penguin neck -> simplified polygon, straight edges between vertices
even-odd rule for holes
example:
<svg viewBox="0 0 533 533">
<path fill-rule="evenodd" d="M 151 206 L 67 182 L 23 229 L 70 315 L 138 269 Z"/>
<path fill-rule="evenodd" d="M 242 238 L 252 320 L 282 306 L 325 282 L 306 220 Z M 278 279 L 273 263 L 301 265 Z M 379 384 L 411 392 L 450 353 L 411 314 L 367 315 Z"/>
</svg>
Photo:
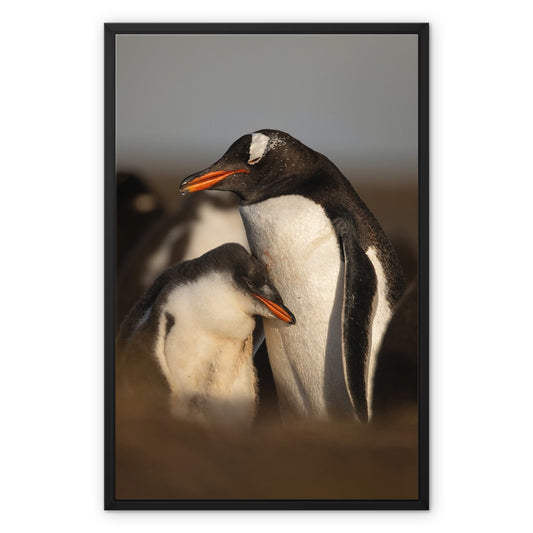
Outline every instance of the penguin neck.
<svg viewBox="0 0 533 533">
<path fill-rule="evenodd" d="M 299 169 L 298 172 L 290 173 L 285 173 L 282 177 L 266 182 L 262 187 L 254 187 L 252 191 L 247 191 L 245 196 L 240 196 L 239 205 L 246 206 L 261 202 L 276 197 L 288 195 L 296 195 L 305 197 L 313 200 L 317 196 L 322 196 L 330 190 L 330 185 L 339 186 L 339 182 L 347 181 L 336 166 L 320 154 L 316 154 L 319 156 L 310 167 Z"/>
<path fill-rule="evenodd" d="M 251 339 L 256 320 L 247 311 L 247 306 L 252 306 L 249 297 L 235 289 L 228 281 L 227 275 L 217 272 L 212 272 L 191 283 L 186 283 L 177 287 L 170 293 L 161 307 L 156 344 L 154 350 L 160 366 L 167 379 L 171 390 L 177 391 L 187 387 L 192 375 L 194 382 L 202 382 L 204 388 L 216 387 L 225 383 L 229 386 L 240 372 L 252 365 L 252 350 Z M 204 374 L 211 368 L 215 372 L 206 382 Z M 167 329 L 168 317 L 172 317 L 172 327 Z"/>
<path fill-rule="evenodd" d="M 291 174 L 267 183 L 260 187 L 253 187 L 252 190 L 246 192 L 245 195 L 239 195 L 240 200 L 239 205 L 246 206 L 256 204 L 272 198 L 284 195 L 297 194 L 301 195 L 302 186 L 310 177 L 299 174 Z"/>
<path fill-rule="evenodd" d="M 183 324 L 191 328 L 191 336 L 196 331 L 203 334 L 238 341 L 247 338 L 253 331 L 255 324 L 253 316 L 254 310 L 254 303 L 251 298 L 234 287 L 229 279 L 229 275 L 214 270 L 194 281 L 179 286 L 169 294 L 163 308 Z"/>
</svg>

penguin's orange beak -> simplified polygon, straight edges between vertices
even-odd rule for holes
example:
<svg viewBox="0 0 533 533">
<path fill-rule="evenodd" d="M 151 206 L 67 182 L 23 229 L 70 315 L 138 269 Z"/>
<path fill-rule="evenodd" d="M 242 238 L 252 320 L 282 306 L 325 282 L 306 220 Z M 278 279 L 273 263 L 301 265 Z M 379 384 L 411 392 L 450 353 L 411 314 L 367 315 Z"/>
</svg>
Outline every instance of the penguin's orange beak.
<svg viewBox="0 0 533 533">
<path fill-rule="evenodd" d="M 180 191 L 182 194 L 195 192 L 201 190 L 208 189 L 225 178 L 233 174 L 242 173 L 248 173 L 249 171 L 245 169 L 235 169 L 237 170 L 225 171 L 217 171 L 205 173 L 199 176 L 193 175 L 183 181 L 180 186 Z"/>
<path fill-rule="evenodd" d="M 296 321 L 293 315 L 283 308 L 277 304 L 257 294 L 253 293 L 253 296 L 260 300 L 277 318 L 287 323 L 291 324 L 295 324 Z"/>
</svg>

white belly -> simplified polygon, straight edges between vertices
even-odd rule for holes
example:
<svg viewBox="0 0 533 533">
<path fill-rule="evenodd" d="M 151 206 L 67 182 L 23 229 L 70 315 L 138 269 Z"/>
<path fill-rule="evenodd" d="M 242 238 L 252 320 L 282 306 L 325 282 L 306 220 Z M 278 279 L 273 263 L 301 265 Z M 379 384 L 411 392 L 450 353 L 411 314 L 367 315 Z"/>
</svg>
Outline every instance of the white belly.
<svg viewBox="0 0 533 533">
<path fill-rule="evenodd" d="M 218 274 L 212 274 L 193 283 L 177 287 L 168 297 L 163 307 L 155 349 L 155 356 L 171 388 L 170 403 L 171 413 L 176 417 L 191 420 L 205 424 L 231 428 L 250 427 L 254 420 L 256 408 L 256 379 L 252 356 L 252 334 L 255 324 L 254 319 L 243 312 L 247 304 L 246 297 L 236 291 Z M 167 335 L 164 312 L 170 312 L 175 319 L 175 323 Z"/>
<path fill-rule="evenodd" d="M 184 342 L 184 335 L 190 335 L 192 331 L 179 328 L 174 334 L 170 333 L 166 343 L 166 352 L 169 359 L 169 368 L 172 379 L 170 402 L 170 410 L 172 415 L 178 418 L 187 419 L 207 425 L 236 429 L 251 427 L 255 417 L 256 407 L 256 379 L 252 359 L 252 335 L 244 341 L 237 341 L 211 336 L 204 332 L 199 332 L 197 343 Z"/>
<path fill-rule="evenodd" d="M 281 328 L 277 320 L 264 319 L 265 334 L 269 356 L 284 418 L 294 415 L 326 418 L 330 415 L 354 414 L 346 388 L 341 356 L 341 318 L 343 295 L 343 265 L 335 232 L 328 217 L 320 206 L 302 196 L 291 195 L 273 198 L 260 203 L 240 208 L 252 252 L 265 263 L 272 280 L 287 306 L 296 316 L 296 325 Z"/>
</svg>

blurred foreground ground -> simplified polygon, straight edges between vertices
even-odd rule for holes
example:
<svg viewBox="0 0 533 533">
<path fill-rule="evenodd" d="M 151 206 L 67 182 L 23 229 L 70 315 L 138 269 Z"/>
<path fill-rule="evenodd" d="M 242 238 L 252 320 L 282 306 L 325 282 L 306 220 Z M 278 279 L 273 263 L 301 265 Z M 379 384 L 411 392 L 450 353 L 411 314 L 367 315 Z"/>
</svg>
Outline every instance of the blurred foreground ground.
<svg viewBox="0 0 533 533">
<path fill-rule="evenodd" d="M 131 411 L 117 416 L 116 455 L 116 499 L 418 499 L 417 409 L 405 409 L 390 418 L 365 426 L 353 423 L 299 424 L 283 427 L 273 423 L 262 423 L 249 433 L 231 434 L 206 430 L 162 416 L 140 415 Z"/>
</svg>

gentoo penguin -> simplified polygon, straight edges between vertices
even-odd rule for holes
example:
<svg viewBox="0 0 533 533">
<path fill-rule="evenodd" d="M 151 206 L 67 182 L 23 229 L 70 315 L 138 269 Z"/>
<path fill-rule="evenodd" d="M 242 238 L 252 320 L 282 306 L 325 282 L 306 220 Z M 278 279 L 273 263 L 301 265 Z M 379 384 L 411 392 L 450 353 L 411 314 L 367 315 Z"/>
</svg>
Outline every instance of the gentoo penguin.
<svg viewBox="0 0 533 533">
<path fill-rule="evenodd" d="M 146 397 L 148 402 L 167 398 L 172 416 L 215 426 L 231 428 L 251 426 L 256 410 L 256 378 L 252 360 L 252 335 L 255 325 L 254 315 L 262 316 L 274 328 L 295 324 L 295 318 L 285 306 L 278 292 L 269 279 L 264 264 L 251 256 L 240 244 L 230 243 L 221 246 L 196 259 L 182 262 L 166 270 L 154 283 L 126 317 L 120 328 L 117 344 L 117 374 L 119 388 L 129 390 L 131 398 L 137 394 Z"/>
<path fill-rule="evenodd" d="M 377 354 L 383 334 L 404 288 L 404 277 L 394 249 L 375 218 L 337 167 L 323 155 L 309 148 L 288 134 L 277 130 L 265 129 L 243 136 L 233 143 L 224 155 L 210 167 L 189 176 L 180 185 L 182 194 L 209 188 L 237 193 L 240 200 L 240 209 L 252 253 L 266 265 L 269 274 L 286 303 L 299 319 L 293 328 L 273 328 L 269 322 L 264 324 L 267 347 L 280 403 L 283 419 L 301 416 L 323 419 L 338 416 L 356 417 L 364 423 L 370 418 L 373 380 Z"/>
</svg>

